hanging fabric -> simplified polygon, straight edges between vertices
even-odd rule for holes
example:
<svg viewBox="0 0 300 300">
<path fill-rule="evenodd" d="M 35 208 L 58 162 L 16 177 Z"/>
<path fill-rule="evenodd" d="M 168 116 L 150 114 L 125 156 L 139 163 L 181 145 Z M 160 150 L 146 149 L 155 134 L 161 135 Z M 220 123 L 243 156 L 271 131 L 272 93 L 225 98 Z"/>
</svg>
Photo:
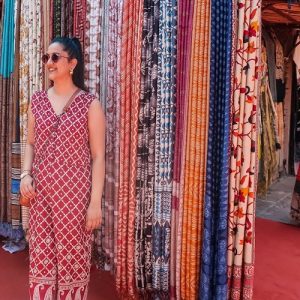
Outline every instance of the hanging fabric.
<svg viewBox="0 0 300 300">
<path fill-rule="evenodd" d="M 42 1 L 41 4 L 41 11 L 43 12 L 41 21 L 42 27 L 42 34 L 41 49 L 41 53 L 46 53 L 51 39 L 52 38 L 52 34 L 50 18 L 51 6 L 50 7 L 51 1 Z M 44 71 L 46 70 L 43 67 L 42 72 L 43 83 L 42 86 L 46 91 L 49 87 L 50 82 L 48 77 L 49 73 Z"/>
<path fill-rule="evenodd" d="M 266 48 L 262 46 L 261 60 L 262 70 L 261 82 L 260 91 L 260 100 L 259 104 L 260 110 L 260 140 L 261 140 L 260 151 L 259 178 L 257 192 L 262 195 L 266 195 L 269 188 L 277 171 L 277 167 L 278 163 L 276 155 L 276 131 L 274 126 L 272 126 L 273 120 L 277 119 L 275 113 L 275 109 L 273 100 L 269 85 L 269 80 L 267 73 L 267 69 Z"/>
<path fill-rule="evenodd" d="M 19 47 L 20 55 L 19 78 L 20 108 L 20 126 L 22 162 L 21 163 L 23 164 L 25 145 L 27 133 L 27 111 L 30 100 L 34 92 L 41 89 L 43 81 L 42 77 L 41 50 L 42 50 L 41 43 L 41 31 L 37 29 L 41 27 L 41 11 L 40 0 L 31 1 L 25 0 L 21 2 L 21 11 L 20 34 L 20 43 Z M 28 230 L 29 212 L 27 207 L 22 207 L 22 223 L 23 229 Z"/>
<path fill-rule="evenodd" d="M 140 91 L 141 46 L 142 36 L 142 31 L 143 7 L 140 1 L 124 0 L 123 19 L 121 57 L 121 96 L 120 129 L 120 171 L 118 221 L 118 249 L 117 258 L 116 281 L 118 292 L 123 295 L 128 295 L 129 298 L 134 298 L 136 294 L 134 279 L 134 235 L 135 211 L 136 199 L 135 195 L 136 191 L 136 166 L 138 130 L 138 114 Z"/>
<path fill-rule="evenodd" d="M 101 89 L 101 95 L 105 98 L 101 101 L 105 102 L 107 128 L 106 137 L 106 174 L 104 202 L 105 227 L 103 229 L 104 233 L 103 246 L 110 269 L 114 269 L 117 261 L 118 207 L 119 180 L 120 162 L 119 156 L 120 146 L 120 130 L 119 126 L 120 122 L 120 87 L 121 75 L 120 71 L 121 53 L 121 35 L 122 19 L 123 1 L 114 0 L 109 2 L 109 11 L 107 31 L 109 33 L 107 49 L 108 53 L 107 58 L 107 90 L 105 95 L 105 89 Z M 104 64 L 105 53 L 102 53 L 102 60 Z"/>
<path fill-rule="evenodd" d="M 53 38 L 57 37 L 62 35 L 62 30 L 61 26 L 62 24 L 61 20 L 62 16 L 62 0 L 53 0 Z"/>
<path fill-rule="evenodd" d="M 207 300 L 216 299 L 226 299 L 227 293 L 227 227 L 228 205 L 228 180 L 229 158 L 230 126 L 230 87 L 229 83 L 231 79 L 231 32 L 232 26 L 231 22 L 232 8 L 231 0 L 225 0 L 220 3 L 212 3 L 211 12 L 211 26 L 210 45 L 211 49 L 210 58 L 210 73 L 209 120 L 207 151 L 206 181 L 204 211 L 203 238 L 201 268 L 201 285 L 199 295 L 199 299 Z"/>
<path fill-rule="evenodd" d="M 200 257 L 201 250 L 202 236 L 203 205 L 205 188 L 206 159 L 207 154 L 206 150 L 208 125 L 209 73 L 209 57 L 210 15 L 210 5 L 209 1 L 196 0 L 194 5 L 193 30 L 192 40 L 191 67 L 189 80 L 190 84 L 189 91 L 187 123 L 187 141 L 186 145 L 184 173 L 183 210 L 182 229 L 180 279 L 181 281 L 180 294 L 176 296 L 185 299 L 198 299 L 199 281 Z"/>
<path fill-rule="evenodd" d="M 188 101 L 189 77 L 191 57 L 191 50 L 192 30 L 194 6 L 194 1 L 184 1 L 178 1 L 178 16 L 177 55 L 177 61 L 176 92 L 177 96 L 176 101 L 176 121 L 174 153 L 173 180 L 171 227 L 171 241 L 170 264 L 170 295 L 171 299 L 176 299 L 180 294 L 180 271 L 182 224 L 182 219 L 183 205 L 182 200 L 184 181 L 184 163 L 186 139 L 187 131 L 186 127 L 187 117 Z"/>
<path fill-rule="evenodd" d="M 81 42 L 82 48 L 83 54 L 85 50 L 84 42 L 86 17 L 86 0 L 73 0 L 73 36 L 78 38 Z M 60 2 L 62 0 L 56 0 Z"/>
<path fill-rule="evenodd" d="M 0 67 L 0 97 L 1 101 L 0 110 L 0 139 L 1 137 L 0 151 L 0 223 L 11 223 L 12 214 L 11 195 L 11 186 L 12 182 L 11 178 L 12 174 L 12 147 L 13 137 L 9 130 L 14 127 L 14 106 L 11 100 L 13 96 L 13 82 L 14 60 L 14 54 L 15 33 L 14 29 L 15 23 L 14 17 L 15 13 L 15 0 L 8 0 L 4 2 L 2 24 L 1 38 Z"/>
<path fill-rule="evenodd" d="M 171 229 L 170 231 L 171 220 L 172 173 L 174 150 L 174 138 L 175 130 L 174 126 L 175 118 L 175 108 L 176 100 L 175 96 L 176 90 L 176 67 L 177 23 L 177 0 L 172 0 L 168 1 L 160 1 L 159 6 L 159 30 L 158 53 L 158 65 L 157 92 L 156 115 L 155 140 L 155 170 L 154 193 L 153 233 L 153 286 L 156 291 L 168 292 L 169 288 L 169 268 Z"/>
<path fill-rule="evenodd" d="M 10 134 L 12 138 L 12 145 L 11 149 L 12 153 L 11 160 L 11 169 L 12 167 L 11 176 L 11 223 L 13 228 L 20 228 L 21 222 L 21 208 L 19 204 L 19 189 L 20 185 L 21 163 L 21 148 L 20 139 L 19 116 L 19 48 L 16 46 L 19 45 L 20 37 L 20 11 L 21 1 L 17 0 L 15 3 L 15 26 L 14 31 L 15 41 L 14 52 L 15 50 L 14 57 L 13 90 L 13 95 L 11 100 L 12 104 L 12 116 L 11 129 Z"/>
<path fill-rule="evenodd" d="M 259 79 L 258 75 L 260 59 L 260 42 L 261 6 L 260 1 L 240 1 L 238 6 L 232 7 L 238 11 L 237 15 L 238 25 L 237 34 L 236 59 L 233 63 L 235 64 L 234 79 L 233 99 L 231 116 L 232 120 L 231 131 L 231 150 L 229 192 L 228 265 L 228 275 L 229 299 L 252 299 L 253 293 L 254 249 L 254 207 L 256 183 L 257 145 L 257 118 L 256 113 L 258 102 Z"/>
<path fill-rule="evenodd" d="M 100 54 L 101 44 L 100 44 L 102 33 L 103 35 L 101 24 L 102 17 L 101 13 L 103 10 L 103 1 L 86 0 L 86 15 L 85 38 L 84 42 L 85 46 L 85 53 L 84 57 L 85 67 L 85 71 L 84 76 L 85 80 L 85 84 L 89 91 L 89 92 L 93 94 L 99 99 L 100 82 L 99 78 L 100 70 Z M 102 231 L 105 218 L 102 218 L 100 229 L 94 230 L 94 237 L 93 260 L 97 267 L 101 269 L 105 269 L 105 263 L 106 259 L 103 253 L 102 244 Z M 102 217 L 104 213 L 104 209 L 102 207 Z"/>
<path fill-rule="evenodd" d="M 93 93 L 99 100 L 99 87 L 100 89 L 99 79 L 100 67 L 99 69 L 100 51 L 100 40 L 102 34 L 100 25 L 101 17 L 100 13 L 101 9 L 102 1 L 95 1 L 87 0 L 86 17 L 86 28 L 85 43 L 86 47 L 85 54 L 85 83 L 88 88 L 90 93 Z"/>
<path fill-rule="evenodd" d="M 159 20 L 159 1 L 147 0 L 144 3 L 144 20 L 142 37 L 141 76 L 141 89 L 139 115 L 138 132 L 137 174 L 136 189 L 136 208 L 135 217 L 136 221 L 135 232 L 135 272 L 136 286 L 140 291 L 151 290 L 153 286 L 152 283 L 153 268 L 152 264 L 153 246 L 153 224 L 155 165 L 155 141 L 156 119 L 157 87 L 158 50 Z"/>
</svg>

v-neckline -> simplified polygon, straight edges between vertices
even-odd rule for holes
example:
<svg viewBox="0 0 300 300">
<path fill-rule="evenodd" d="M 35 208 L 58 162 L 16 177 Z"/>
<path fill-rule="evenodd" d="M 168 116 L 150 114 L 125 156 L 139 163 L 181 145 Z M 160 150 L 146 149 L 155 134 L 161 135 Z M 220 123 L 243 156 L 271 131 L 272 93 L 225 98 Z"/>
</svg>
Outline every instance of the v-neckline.
<svg viewBox="0 0 300 300">
<path fill-rule="evenodd" d="M 69 99 L 63 109 L 63 111 L 59 114 L 57 114 L 52 104 L 48 95 L 48 91 L 46 90 L 44 90 L 44 92 L 46 96 L 48 102 L 53 113 L 56 117 L 60 117 L 65 113 L 64 110 L 70 99 L 73 97 L 72 101 L 69 104 L 67 108 L 68 109 L 69 109 L 76 99 L 80 96 L 83 91 L 84 90 L 79 89 L 75 91 Z M 76 94 L 74 97 L 75 92 Z"/>
</svg>

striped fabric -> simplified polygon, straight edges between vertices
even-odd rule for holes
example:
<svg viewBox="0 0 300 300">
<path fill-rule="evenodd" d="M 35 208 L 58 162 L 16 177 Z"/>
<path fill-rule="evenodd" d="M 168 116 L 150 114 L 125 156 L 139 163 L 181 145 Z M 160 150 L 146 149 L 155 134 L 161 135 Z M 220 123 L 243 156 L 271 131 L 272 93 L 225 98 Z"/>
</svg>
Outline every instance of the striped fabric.
<svg viewBox="0 0 300 300">
<path fill-rule="evenodd" d="M 228 181 L 229 159 L 230 123 L 230 84 L 231 78 L 230 68 L 231 58 L 231 17 L 232 5 L 231 0 L 224 0 L 219 3 L 212 2 L 211 13 L 211 26 L 210 45 L 211 49 L 210 58 L 210 81 L 209 114 L 209 121 L 207 151 L 206 185 L 205 194 L 204 213 L 203 236 L 201 267 L 201 285 L 199 293 L 199 298 L 204 300 L 219 299 L 226 299 L 227 293 L 227 230 L 228 200 Z"/>
<path fill-rule="evenodd" d="M 190 1 L 178 1 L 178 19 L 177 74 L 176 123 L 175 142 L 174 156 L 173 179 L 172 207 L 171 226 L 170 283 L 171 287 L 170 294 L 171 299 L 175 299 L 180 297 L 180 271 L 182 227 L 183 207 L 183 198 L 184 176 L 185 150 L 187 131 L 187 126 L 188 98 L 189 80 L 191 52 L 192 26 L 193 22 L 194 0 Z"/>
<path fill-rule="evenodd" d="M 136 294 L 134 280 L 134 237 L 135 207 L 136 201 L 135 197 L 136 189 L 136 165 L 138 130 L 138 109 L 140 93 L 141 44 L 142 38 L 142 17 L 143 7 L 139 1 L 135 0 L 124 0 L 121 56 L 121 103 L 120 126 L 120 173 L 118 234 L 118 247 L 116 277 L 117 290 L 123 296 L 128 295 L 129 298 L 133 298 Z"/>
<path fill-rule="evenodd" d="M 260 45 L 261 1 L 240 1 L 238 7 L 234 5 L 233 9 L 238 9 L 237 19 L 238 21 L 238 28 L 235 61 L 233 99 L 232 107 L 231 144 L 230 176 L 229 185 L 229 213 L 228 244 L 228 264 L 229 288 L 228 299 L 252 299 L 253 295 L 254 251 L 254 225 L 255 212 L 254 208 L 257 171 L 257 138 L 256 140 L 257 121 L 256 110 L 258 106 L 257 100 L 259 87 L 258 68 L 260 64 Z"/>
<path fill-rule="evenodd" d="M 4 10 L 3 10 L 1 43 L 2 47 L 0 53 L 0 99 L 1 103 L 0 108 L 0 141 L 1 139 L 0 148 L 0 223 L 8 222 L 11 223 L 11 186 L 12 182 L 11 178 L 12 164 L 12 157 L 11 148 L 13 135 L 12 137 L 8 129 L 13 128 L 14 123 L 13 116 L 14 114 L 13 109 L 14 107 L 11 99 L 13 95 L 13 81 L 14 57 L 14 53 L 15 33 L 14 31 L 15 21 L 14 17 L 15 13 L 15 0 L 9 0 L 4 2 Z"/>
<path fill-rule="evenodd" d="M 197 0 L 194 4 L 193 33 L 192 40 L 191 69 L 190 74 L 189 103 L 187 121 L 187 140 L 185 157 L 183 206 L 181 260 L 180 281 L 181 279 L 181 299 L 197 299 L 198 295 L 200 260 L 202 233 L 203 206 L 205 187 L 206 155 L 208 116 L 209 68 L 209 49 L 210 5 L 208 1 Z M 199 46 L 201 41 L 201 47 Z"/>
</svg>

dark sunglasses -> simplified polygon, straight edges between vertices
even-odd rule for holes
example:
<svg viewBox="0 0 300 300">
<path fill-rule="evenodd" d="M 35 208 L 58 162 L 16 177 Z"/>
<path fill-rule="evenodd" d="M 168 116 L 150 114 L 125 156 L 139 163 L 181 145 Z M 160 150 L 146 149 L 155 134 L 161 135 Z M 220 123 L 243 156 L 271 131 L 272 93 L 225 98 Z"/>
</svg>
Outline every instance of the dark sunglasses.
<svg viewBox="0 0 300 300">
<path fill-rule="evenodd" d="M 65 58 L 69 59 L 69 57 L 63 56 L 57 53 L 52 53 L 51 55 L 47 54 L 44 54 L 42 57 L 42 61 L 45 65 L 49 60 L 50 57 L 52 59 L 50 60 L 54 63 L 57 63 L 60 58 Z"/>
</svg>

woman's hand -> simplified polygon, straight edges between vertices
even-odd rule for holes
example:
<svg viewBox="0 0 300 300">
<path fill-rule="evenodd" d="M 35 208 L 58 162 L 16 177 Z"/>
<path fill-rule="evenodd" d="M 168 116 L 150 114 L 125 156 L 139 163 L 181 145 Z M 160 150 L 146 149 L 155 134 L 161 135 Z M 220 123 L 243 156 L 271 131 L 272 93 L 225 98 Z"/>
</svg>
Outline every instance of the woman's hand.
<svg viewBox="0 0 300 300">
<path fill-rule="evenodd" d="M 86 230 L 91 231 L 97 228 L 98 228 L 101 223 L 102 216 L 101 211 L 101 203 L 97 201 L 95 202 L 90 202 L 89 206 L 87 210 L 86 223 Z"/>
<path fill-rule="evenodd" d="M 33 179 L 30 175 L 26 175 L 21 181 L 20 187 L 20 191 L 23 197 L 28 198 L 30 199 L 35 197 L 36 194 L 35 189 L 35 184 Z"/>
</svg>

